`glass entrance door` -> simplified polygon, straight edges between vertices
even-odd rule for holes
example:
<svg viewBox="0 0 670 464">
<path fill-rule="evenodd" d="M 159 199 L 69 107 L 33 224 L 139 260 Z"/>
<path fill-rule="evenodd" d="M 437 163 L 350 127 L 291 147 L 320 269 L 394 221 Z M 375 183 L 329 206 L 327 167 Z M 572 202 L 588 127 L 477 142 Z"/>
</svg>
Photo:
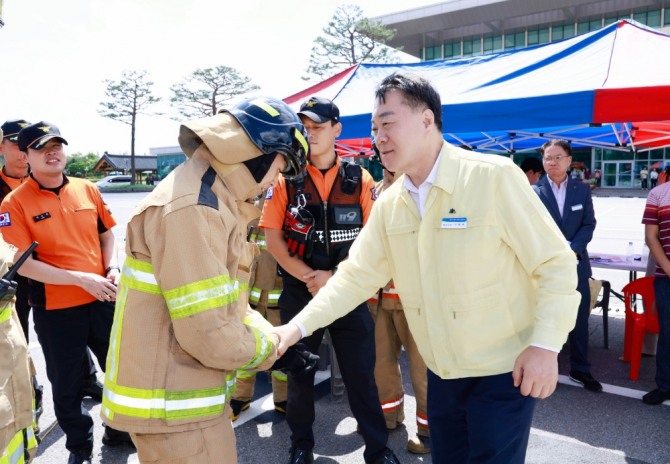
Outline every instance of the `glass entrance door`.
<svg viewBox="0 0 670 464">
<path fill-rule="evenodd" d="M 607 161 L 603 163 L 603 179 L 602 186 L 607 187 L 615 187 L 628 188 L 632 187 L 633 163 L 629 161 L 615 161 L 617 162 Z"/>
</svg>

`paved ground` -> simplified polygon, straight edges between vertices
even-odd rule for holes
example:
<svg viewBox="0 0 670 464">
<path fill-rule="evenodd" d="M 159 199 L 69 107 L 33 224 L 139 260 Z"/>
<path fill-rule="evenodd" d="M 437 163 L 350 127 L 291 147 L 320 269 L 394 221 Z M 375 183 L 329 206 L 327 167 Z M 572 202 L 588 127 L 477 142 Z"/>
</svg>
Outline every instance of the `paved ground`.
<svg viewBox="0 0 670 464">
<path fill-rule="evenodd" d="M 670 441 L 668 435 L 670 420 L 670 405 L 648 407 L 638 399 L 654 386 L 655 357 L 643 358 L 639 382 L 628 380 L 628 366 L 617 359 L 622 354 L 623 332 L 623 304 L 614 298 L 610 315 L 610 350 L 603 349 L 602 313 L 595 311 L 591 318 L 591 356 L 593 374 L 605 384 L 605 393 L 594 394 L 577 387 L 567 379 L 567 358 L 563 353 L 559 358 L 562 377 L 558 390 L 551 398 L 539 402 L 533 424 L 527 458 L 527 463 L 650 464 L 670 464 Z M 272 410 L 269 382 L 263 374 L 257 383 L 256 399 L 250 409 L 235 423 L 240 464 L 255 464 L 280 463 L 286 461 L 290 432 L 281 417 Z M 319 374 L 316 434 L 316 463 L 362 463 L 363 444 L 346 402 L 346 396 L 332 396 L 328 369 Z M 611 196 L 594 198 L 598 226 L 590 250 L 623 254 L 627 241 L 634 241 L 637 251 L 642 250 L 643 228 L 640 223 L 644 198 L 620 198 Z M 414 405 L 411 384 L 406 381 L 406 425 L 390 433 L 390 447 L 394 449 L 403 463 L 432 463 L 429 456 L 414 456 L 405 451 L 406 440 L 416 432 L 412 413 Z M 136 453 L 128 447 L 110 448 L 99 444 L 102 433 L 98 404 L 86 399 L 83 404 L 90 411 L 96 421 L 94 463 L 113 464 L 137 462 Z M 146 193 L 110 194 L 104 195 L 119 223 L 114 233 L 123 242 L 126 222 L 133 208 Z M 40 446 L 36 462 L 40 464 L 65 463 L 68 455 L 64 447 L 64 436 L 56 424 Z M 46 433 L 54 423 L 53 409 L 41 351 L 33 332 L 30 350 L 37 364 L 40 378 L 45 386 L 45 412 L 40 423 Z M 595 277 L 610 280 L 614 289 L 619 289 L 629 280 L 626 272 L 594 269 Z M 407 366 L 403 364 L 403 372 L 407 372 Z"/>
</svg>

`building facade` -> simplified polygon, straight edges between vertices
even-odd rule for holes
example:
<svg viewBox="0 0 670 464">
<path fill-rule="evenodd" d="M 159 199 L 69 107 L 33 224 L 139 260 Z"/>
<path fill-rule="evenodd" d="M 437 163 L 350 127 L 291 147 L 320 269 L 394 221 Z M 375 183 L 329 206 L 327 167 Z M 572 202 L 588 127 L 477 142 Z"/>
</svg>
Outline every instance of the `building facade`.
<svg viewBox="0 0 670 464">
<path fill-rule="evenodd" d="M 157 170 L 158 180 L 162 180 L 175 168 L 186 160 L 186 156 L 185 155 L 179 146 L 173 146 L 171 147 L 164 147 L 150 148 L 150 154 L 157 157 Z"/>
<path fill-rule="evenodd" d="M 453 0 L 403 11 L 374 18 L 397 31 L 395 37 L 388 44 L 425 61 L 466 57 L 500 52 L 539 45 L 562 40 L 598 29 L 622 19 L 632 19 L 666 33 L 670 33 L 670 0 L 608 0 L 602 1 L 570 0 L 539 1 L 535 0 Z M 660 170 L 670 165 L 670 147 L 634 152 L 593 148 L 576 151 L 574 155 L 575 167 L 587 168 L 591 171 L 600 170 L 602 175 L 601 186 L 627 188 L 640 186 L 640 172 L 643 168 Z M 526 156 L 537 156 L 533 153 L 515 154 L 515 161 L 519 163 Z"/>
</svg>

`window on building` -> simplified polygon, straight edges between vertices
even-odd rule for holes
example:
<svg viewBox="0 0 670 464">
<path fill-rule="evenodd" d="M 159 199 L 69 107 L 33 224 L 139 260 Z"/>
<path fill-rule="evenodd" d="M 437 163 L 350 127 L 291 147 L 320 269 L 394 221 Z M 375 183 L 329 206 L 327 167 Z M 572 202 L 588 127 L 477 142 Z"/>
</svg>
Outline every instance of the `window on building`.
<svg viewBox="0 0 670 464">
<path fill-rule="evenodd" d="M 543 28 L 539 29 L 539 42 L 540 44 L 549 43 L 550 41 L 550 27 L 545 27 L 547 28 Z"/>
<path fill-rule="evenodd" d="M 525 31 L 521 31 L 516 33 L 515 34 L 515 39 L 516 47 L 518 48 L 522 48 L 526 47 L 526 33 Z"/>
<path fill-rule="evenodd" d="M 661 28 L 661 10 L 654 10 L 652 11 L 647 11 L 635 12 L 633 15 L 633 19 L 654 28 Z"/>
<path fill-rule="evenodd" d="M 485 36 L 483 39 L 483 54 L 489 53 L 493 53 L 498 52 L 503 50 L 502 43 L 502 36 L 498 35 L 499 36 Z"/>
<path fill-rule="evenodd" d="M 424 60 L 427 61 L 439 59 L 442 59 L 442 49 L 441 45 L 439 45 L 432 47 L 428 47 L 424 49 Z"/>
<path fill-rule="evenodd" d="M 462 55 L 461 48 L 461 41 L 455 42 L 445 42 L 444 47 L 444 58 L 460 57 Z"/>
<path fill-rule="evenodd" d="M 476 38 L 472 39 L 463 39 L 463 56 L 469 56 L 478 55 L 482 54 L 482 42 L 480 38 Z"/>
<path fill-rule="evenodd" d="M 615 15 L 613 16 L 606 16 L 604 19 L 604 25 L 606 26 L 616 22 L 620 19 L 619 16 Z"/>
<path fill-rule="evenodd" d="M 577 24 L 577 35 L 582 34 L 602 28 L 602 21 L 599 17 L 599 19 L 595 19 L 586 21 L 582 21 Z"/>
<path fill-rule="evenodd" d="M 442 50 L 441 31 L 432 31 L 424 33 L 424 43 L 425 47 L 424 52 L 424 60 L 428 61 L 442 58 Z"/>
<path fill-rule="evenodd" d="M 552 34 L 551 38 L 552 42 L 561 40 L 569 38 L 575 36 L 575 29 L 573 24 L 566 24 L 564 25 L 556 25 L 552 27 Z"/>
<path fill-rule="evenodd" d="M 505 50 L 509 50 L 518 48 L 522 48 L 526 46 L 525 41 L 525 31 L 521 31 L 514 33 L 506 33 L 505 36 L 504 46 Z"/>
</svg>

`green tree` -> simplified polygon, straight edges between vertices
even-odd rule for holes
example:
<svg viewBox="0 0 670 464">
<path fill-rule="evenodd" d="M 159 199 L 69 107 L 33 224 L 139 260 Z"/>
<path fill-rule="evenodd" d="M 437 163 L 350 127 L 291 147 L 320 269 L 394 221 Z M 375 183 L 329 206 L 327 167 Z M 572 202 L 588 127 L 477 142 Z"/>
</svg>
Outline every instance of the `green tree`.
<svg viewBox="0 0 670 464">
<path fill-rule="evenodd" d="M 389 41 L 395 36 L 396 30 L 385 26 L 380 22 L 363 17 L 363 10 L 358 6 L 349 4 L 338 7 L 328 24 L 322 31 L 323 35 L 316 38 L 312 50 L 305 80 L 311 80 L 315 77 L 322 80 L 358 63 L 363 62 L 390 63 L 398 61 L 392 49 L 385 45 Z"/>
<path fill-rule="evenodd" d="M 97 155 L 93 153 L 83 154 L 78 152 L 68 156 L 66 164 L 65 173 L 70 176 L 86 178 L 91 175 L 95 166 L 99 159 Z"/>
<path fill-rule="evenodd" d="M 170 101 L 172 105 L 177 108 L 181 115 L 188 119 L 197 118 L 215 115 L 223 104 L 238 96 L 260 89 L 258 85 L 252 83 L 250 78 L 242 75 L 234 68 L 226 66 L 218 66 L 214 68 L 197 69 L 181 82 L 169 87 L 173 94 Z"/>
<path fill-rule="evenodd" d="M 107 86 L 105 93 L 109 100 L 101 102 L 102 109 L 97 110 L 102 116 L 131 125 L 131 183 L 135 184 L 135 146 L 137 118 L 139 114 L 159 114 L 146 112 L 148 107 L 160 101 L 158 97 L 152 95 L 152 88 L 154 83 L 148 80 L 148 73 L 144 71 L 126 71 L 122 73 L 121 81 L 105 80 Z"/>
</svg>

